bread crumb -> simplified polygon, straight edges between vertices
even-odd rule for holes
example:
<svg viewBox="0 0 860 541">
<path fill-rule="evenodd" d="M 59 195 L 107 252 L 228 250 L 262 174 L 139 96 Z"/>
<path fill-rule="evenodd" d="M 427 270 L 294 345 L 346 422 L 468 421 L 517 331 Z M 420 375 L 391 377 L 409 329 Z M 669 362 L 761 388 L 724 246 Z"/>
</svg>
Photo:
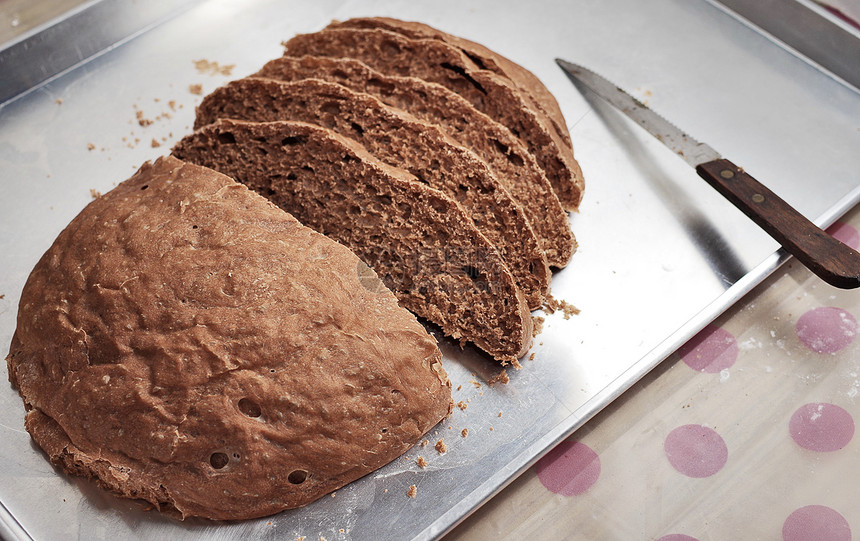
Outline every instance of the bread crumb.
<svg viewBox="0 0 860 541">
<path fill-rule="evenodd" d="M 529 361 L 533 361 L 535 360 L 536 352 L 532 352 L 529 357 Z"/>
<path fill-rule="evenodd" d="M 168 100 L 168 105 L 172 111 L 175 111 L 176 109 L 176 101 L 174 100 L 170 100 L 169 102 Z"/>
<path fill-rule="evenodd" d="M 161 143 L 157 140 L 154 137 L 151 142 L 151 147 L 153 148 L 157 148 L 161 146 Z"/>
<path fill-rule="evenodd" d="M 541 308 L 546 314 L 552 314 L 559 310 L 562 310 L 564 315 L 564 319 L 570 319 L 570 316 L 579 314 L 580 310 L 575 306 L 563 300 L 558 300 L 551 296 L 548 292 Z"/>
<path fill-rule="evenodd" d="M 196 68 L 200 74 L 223 75 L 227 76 L 231 75 L 232 71 L 236 64 L 225 65 L 221 65 L 216 61 L 211 61 L 204 59 L 193 61 Z"/>
<path fill-rule="evenodd" d="M 189 91 L 191 94 L 198 95 L 202 95 L 203 91 L 202 84 L 193 84 L 189 85 Z"/>
<path fill-rule="evenodd" d="M 467 402 L 461 401 L 457 403 L 457 407 L 461 410 L 466 410 L 468 406 Z"/>
<path fill-rule="evenodd" d="M 458 386 L 456 390 L 459 391 L 462 389 L 462 384 L 458 385 Z"/>
<path fill-rule="evenodd" d="M 445 443 L 444 442 L 444 438 L 440 438 L 435 445 L 435 449 L 440 455 L 446 453 L 447 451 L 447 447 Z"/>
<path fill-rule="evenodd" d="M 61 98 L 57 98 L 54 103 L 56 103 L 58 105 L 62 105 L 63 101 L 63 99 Z"/>
<path fill-rule="evenodd" d="M 468 432 L 469 432 L 467 428 L 463 428 L 461 432 L 461 436 L 464 438 L 468 436 Z"/>
<path fill-rule="evenodd" d="M 416 463 L 421 469 L 425 469 L 427 465 L 427 464 L 426 460 L 421 456 L 417 456 Z"/>
<path fill-rule="evenodd" d="M 493 385 L 500 382 L 503 384 L 507 384 L 510 380 L 506 373 L 506 369 L 502 369 L 499 373 L 488 381 L 488 384 L 492 386 Z"/>
<path fill-rule="evenodd" d="M 150 126 L 153 122 L 153 120 L 144 118 L 144 114 L 142 110 L 136 110 L 136 118 L 139 125 L 143 127 Z"/>
<path fill-rule="evenodd" d="M 92 143 L 88 143 L 87 145 L 87 149 L 90 151 L 94 150 L 96 147 L 97 146 Z"/>
<path fill-rule="evenodd" d="M 0 300 L 4 299 L 5 298 L 5 294 L 0 294 Z"/>
<path fill-rule="evenodd" d="M 407 496 L 414 499 L 416 497 L 417 493 L 417 489 L 416 485 L 410 485 L 410 486 L 407 492 Z"/>
<path fill-rule="evenodd" d="M 501 410 L 498 414 L 499 419 L 500 418 L 502 417 L 503 413 Z"/>
<path fill-rule="evenodd" d="M 421 447 L 425 447 L 429 444 L 429 440 L 425 439 L 420 443 Z"/>
<path fill-rule="evenodd" d="M 89 191 L 92 198 L 95 199 L 99 198 L 102 194 L 98 191 L 94 189 L 91 188 Z"/>
<path fill-rule="evenodd" d="M 482 384 L 474 379 L 472 379 L 468 381 L 474 385 L 476 389 L 480 389 L 482 386 Z"/>
</svg>

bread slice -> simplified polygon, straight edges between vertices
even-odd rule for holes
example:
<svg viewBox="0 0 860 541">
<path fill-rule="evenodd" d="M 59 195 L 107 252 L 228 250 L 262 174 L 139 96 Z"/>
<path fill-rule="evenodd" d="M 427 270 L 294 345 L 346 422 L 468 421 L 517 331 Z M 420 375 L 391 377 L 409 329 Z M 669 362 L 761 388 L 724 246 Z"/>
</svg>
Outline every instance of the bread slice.
<svg viewBox="0 0 860 541">
<path fill-rule="evenodd" d="M 512 81 L 525 97 L 550 119 L 554 129 L 566 146 L 571 147 L 571 140 L 564 117 L 558 104 L 554 97 L 538 78 L 529 70 L 481 44 L 449 34 L 423 23 L 411 21 L 406 21 L 385 17 L 354 18 L 340 22 L 332 22 L 327 28 L 379 28 L 399 33 L 414 39 L 438 39 L 461 50 L 481 69 L 486 69 L 503 76 Z"/>
<path fill-rule="evenodd" d="M 461 51 L 439 40 L 431 39 L 411 39 L 397 33 L 381 29 L 333 28 L 314 33 L 297 35 L 285 43 L 286 54 L 290 56 L 310 55 L 354 58 L 387 75 L 413 76 L 443 85 L 461 95 L 482 112 L 506 126 L 521 139 L 540 164 L 564 207 L 572 210 L 578 207 L 584 186 L 578 166 L 573 158 L 572 151 L 560 138 L 546 116 L 530 107 L 520 92 L 511 81 L 488 70 L 481 70 Z"/>
<path fill-rule="evenodd" d="M 566 265 L 575 249 L 575 240 L 568 221 L 568 217 L 543 172 L 525 147 L 508 129 L 477 110 L 462 97 L 442 86 L 413 77 L 385 76 L 356 59 L 304 56 L 299 58 L 284 56 L 267 63 L 255 76 L 287 81 L 317 78 L 341 84 L 356 91 L 369 93 L 387 105 L 404 110 L 423 121 L 440 126 L 457 142 L 473 151 L 486 162 L 493 174 L 523 208 L 549 264 L 560 268 Z"/>
<path fill-rule="evenodd" d="M 318 124 L 357 141 L 380 161 L 407 170 L 430 186 L 441 191 L 461 204 L 478 229 L 499 250 L 531 308 L 537 308 L 541 305 L 550 280 L 550 272 L 537 238 L 522 209 L 492 174 L 485 163 L 471 152 L 446 136 L 437 126 L 428 124 L 400 111 L 393 110 L 372 96 L 352 91 L 341 85 L 316 79 L 308 79 L 290 83 L 268 79 L 246 78 L 229 83 L 205 97 L 197 109 L 195 128 L 225 118 L 254 121 L 295 120 Z"/>
<path fill-rule="evenodd" d="M 380 162 L 354 141 L 318 126 L 292 121 L 262 122 L 219 120 L 182 139 L 172 150 L 177 157 L 221 171 L 264 195 L 305 224 L 353 249 L 380 277 L 387 287 L 392 289 L 406 308 L 441 327 L 445 335 L 471 342 L 501 361 L 512 361 L 526 353 L 532 340 L 533 322 L 524 298 L 498 251 L 484 237 L 454 200 L 418 181 L 414 176 Z"/>
<path fill-rule="evenodd" d="M 95 477 L 100 485 L 124 497 L 141 499 L 172 514 L 232 520 L 263 516 L 308 503 L 397 458 L 451 411 L 451 390 L 435 341 L 356 256 L 343 246 L 316 233 L 247 188 L 214 171 L 167 157 L 145 164 L 132 178 L 90 203 L 60 235 L 36 265 L 23 290 L 8 360 L 8 376 L 27 406 L 26 428 L 54 463 L 71 474 Z"/>
</svg>

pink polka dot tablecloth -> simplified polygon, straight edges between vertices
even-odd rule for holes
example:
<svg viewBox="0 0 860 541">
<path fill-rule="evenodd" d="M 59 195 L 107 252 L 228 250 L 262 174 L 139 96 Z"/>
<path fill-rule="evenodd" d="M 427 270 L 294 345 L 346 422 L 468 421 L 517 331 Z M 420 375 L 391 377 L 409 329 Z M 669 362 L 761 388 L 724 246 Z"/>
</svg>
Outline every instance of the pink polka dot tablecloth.
<svg viewBox="0 0 860 541">
<path fill-rule="evenodd" d="M 860 538 L 860 442 L 855 436 L 855 424 L 860 421 L 860 340 L 858 333 L 860 290 L 840 290 L 822 282 L 793 259 L 547 455 L 445 537 L 445 541 L 495 540 L 626 540 L 691 541 L 722 540 L 844 541 Z M 860 243 L 860 211 L 856 210 L 829 229 L 833 235 L 856 249 Z"/>
</svg>

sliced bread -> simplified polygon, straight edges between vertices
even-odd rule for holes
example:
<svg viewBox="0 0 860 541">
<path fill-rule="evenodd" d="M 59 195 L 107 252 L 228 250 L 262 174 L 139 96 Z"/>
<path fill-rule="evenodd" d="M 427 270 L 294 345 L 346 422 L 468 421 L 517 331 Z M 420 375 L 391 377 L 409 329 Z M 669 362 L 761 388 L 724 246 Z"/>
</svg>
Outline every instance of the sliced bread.
<svg viewBox="0 0 860 541">
<path fill-rule="evenodd" d="M 457 142 L 473 151 L 487 163 L 494 175 L 524 209 L 549 264 L 560 268 L 566 265 L 575 249 L 575 240 L 568 221 L 568 217 L 543 172 L 523 144 L 506 128 L 479 111 L 459 95 L 440 85 L 412 77 L 385 76 L 356 59 L 308 56 L 297 57 L 282 56 L 267 63 L 255 76 L 287 81 L 317 78 L 338 83 L 357 91 L 371 94 L 387 105 L 404 110 L 426 122 L 440 126 Z"/>
<path fill-rule="evenodd" d="M 197 109 L 196 128 L 222 118 L 256 121 L 295 120 L 317 124 L 357 141 L 380 161 L 406 170 L 430 186 L 441 191 L 458 202 L 472 219 L 477 229 L 499 250 L 531 308 L 537 308 L 541 305 L 550 280 L 550 272 L 536 235 L 529 223 L 522 208 L 499 182 L 484 162 L 473 153 L 451 139 L 435 125 L 431 125 L 401 111 L 392 109 L 371 95 L 352 91 L 342 85 L 317 79 L 305 79 L 289 83 L 268 79 L 247 78 L 231 82 L 206 96 Z"/>
<path fill-rule="evenodd" d="M 333 28 L 314 33 L 297 35 L 285 43 L 286 54 L 290 56 L 310 55 L 354 58 L 387 75 L 413 76 L 443 85 L 461 95 L 482 112 L 506 126 L 523 141 L 545 172 L 562 204 L 568 209 L 576 209 L 580 202 L 584 185 L 579 168 L 568 145 L 562 140 L 546 116 L 529 105 L 517 87 L 507 78 L 480 68 L 460 50 L 436 39 L 412 39 L 397 33 L 381 29 Z"/>
<path fill-rule="evenodd" d="M 512 361 L 526 353 L 531 343 L 533 323 L 527 304 L 500 254 L 475 227 L 472 221 L 452 198 L 418 181 L 413 175 L 382 163 L 354 141 L 323 127 L 294 121 L 254 122 L 223 120 L 205 126 L 178 142 L 172 153 L 182 159 L 221 171 L 264 195 L 305 224 L 353 249 L 397 295 L 403 305 L 439 327 L 450 337 L 471 342 L 501 361 Z"/>
<path fill-rule="evenodd" d="M 511 80 L 524 95 L 528 97 L 537 108 L 549 117 L 557 133 L 567 145 L 571 146 L 570 135 L 563 115 L 557 101 L 541 81 L 529 70 L 481 44 L 447 33 L 421 22 L 407 21 L 386 17 L 365 17 L 349 19 L 341 22 L 332 22 L 327 28 L 380 28 L 396 32 L 415 39 L 431 38 L 440 40 L 461 50 L 480 68 L 490 70 Z"/>
</svg>

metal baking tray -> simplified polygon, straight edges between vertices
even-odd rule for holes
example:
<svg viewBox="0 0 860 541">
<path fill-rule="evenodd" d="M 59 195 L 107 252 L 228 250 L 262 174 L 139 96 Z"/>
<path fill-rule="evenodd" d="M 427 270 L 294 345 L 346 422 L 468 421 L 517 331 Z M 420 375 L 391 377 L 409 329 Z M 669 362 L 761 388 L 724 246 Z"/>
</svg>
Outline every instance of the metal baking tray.
<svg viewBox="0 0 860 541">
<path fill-rule="evenodd" d="M 0 51 L 0 75 L 27 81 L 0 105 L 0 253 L 0 340 L 5 354 L 13 332 L 20 290 L 34 264 L 64 226 L 99 192 L 103 193 L 130 176 L 143 161 L 168 153 L 172 143 L 189 131 L 200 96 L 189 91 L 198 84 L 205 94 L 231 79 L 250 74 L 282 52 L 280 41 L 351 16 L 383 15 L 421 21 L 489 46 L 535 72 L 556 96 L 565 115 L 588 186 L 583 206 L 570 220 L 581 247 L 569 266 L 553 276 L 552 295 L 579 308 L 579 315 L 541 314 L 547 320 L 521 370 L 508 369 L 509 384 L 487 384 L 501 368 L 475 351 L 439 338 L 457 401 L 467 402 L 428 435 L 431 446 L 417 447 L 389 465 L 304 508 L 245 522 L 176 521 L 100 491 L 93 483 L 56 472 L 23 429 L 23 406 L 9 384 L 0 390 L 0 533 L 7 539 L 320 539 L 430 539 L 439 537 L 580 426 L 751 289 L 786 259 L 775 243 L 697 177 L 685 163 L 617 113 L 577 91 L 553 63 L 560 56 L 600 72 L 742 166 L 819 225 L 826 227 L 860 200 L 860 96 L 857 89 L 734 16 L 726 7 L 704 0 L 546 0 L 535 3 L 491 0 L 415 2 L 372 0 L 212 0 L 182 3 L 98 1 Z M 45 51 L 20 63 L 22 52 L 37 47 Z M 431 445 L 442 437 L 449 451 L 441 456 Z M 424 471 L 415 464 L 419 454 L 429 463 Z M 418 487 L 415 499 L 406 496 L 409 485 Z"/>
</svg>

